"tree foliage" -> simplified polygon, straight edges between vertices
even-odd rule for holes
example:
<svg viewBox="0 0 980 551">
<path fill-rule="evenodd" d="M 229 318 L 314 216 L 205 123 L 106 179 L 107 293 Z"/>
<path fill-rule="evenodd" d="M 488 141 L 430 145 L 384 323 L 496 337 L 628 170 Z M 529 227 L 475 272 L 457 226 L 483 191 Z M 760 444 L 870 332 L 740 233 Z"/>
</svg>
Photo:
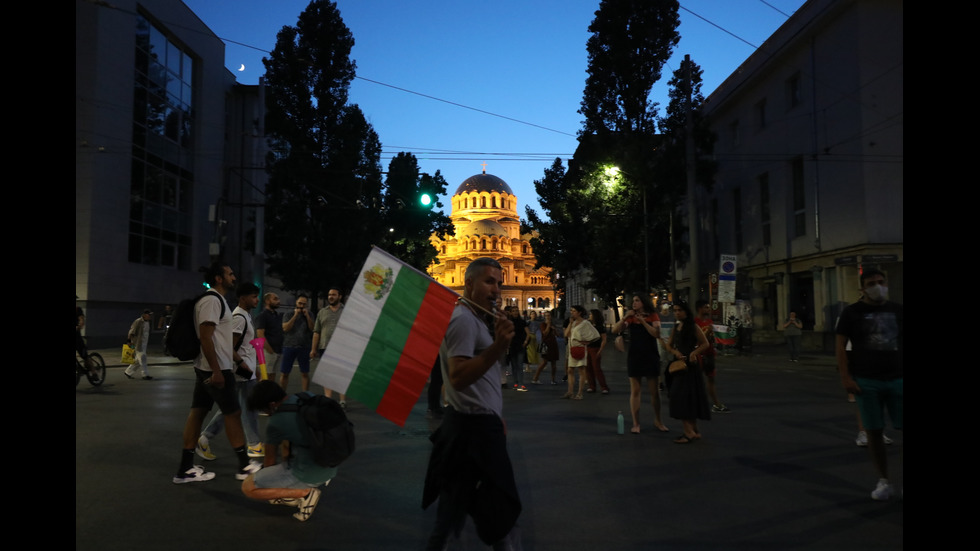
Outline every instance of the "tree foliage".
<svg viewBox="0 0 980 551">
<path fill-rule="evenodd" d="M 356 64 L 349 57 L 355 41 L 333 1 L 313 0 L 299 16 L 296 26 L 285 26 L 278 34 L 275 48 L 266 60 L 267 100 L 266 130 L 272 152 L 268 160 L 269 177 L 266 208 L 266 249 L 270 272 L 278 275 L 286 289 L 308 291 L 315 297 L 329 285 L 351 286 L 372 245 L 391 246 L 410 263 L 424 269 L 430 231 L 442 227 L 439 213 L 406 214 L 400 211 L 396 200 L 411 196 L 420 188 L 432 189 L 434 195 L 446 191 L 441 176 L 420 178 L 410 166 L 406 183 L 399 176 L 389 177 L 390 190 L 384 185 L 380 160 L 381 142 L 358 105 L 348 103 L 349 85 L 355 76 Z M 414 158 L 393 162 L 397 173 L 402 174 L 401 163 L 414 164 Z"/>
<path fill-rule="evenodd" d="M 655 133 L 656 103 L 648 99 L 654 84 L 660 80 L 663 65 L 669 58 L 680 37 L 676 30 L 679 24 L 678 5 L 677 0 L 602 0 L 589 29 L 591 35 L 587 42 L 588 62 L 588 75 L 579 113 L 585 116 L 582 135 L 609 132 Z"/>
<path fill-rule="evenodd" d="M 385 198 L 385 219 L 390 231 L 385 235 L 384 246 L 385 250 L 423 272 L 436 257 L 437 251 L 430 241 L 432 234 L 443 235 L 453 232 L 451 221 L 441 210 L 443 206 L 438 197 L 446 194 L 447 184 L 439 171 L 432 175 L 420 172 L 417 158 L 410 153 L 401 152 L 389 162 Z M 431 205 L 422 205 L 420 201 L 422 194 L 428 194 L 432 199 Z"/>
<path fill-rule="evenodd" d="M 648 269 L 650 284 L 665 280 L 669 263 L 669 209 L 653 177 L 660 137 L 656 133 L 657 104 L 650 100 L 651 91 L 678 40 L 678 2 L 674 0 L 603 0 L 589 28 L 588 53 L 588 75 L 579 113 L 585 117 L 579 136 L 579 145 L 567 173 L 559 180 L 546 172 L 545 184 L 557 189 L 538 189 L 541 205 L 550 220 L 544 221 L 528 209 L 529 228 L 539 231 L 535 252 L 547 266 L 563 267 L 566 273 L 586 267 L 592 277 L 585 283 L 610 303 L 621 291 L 644 288 Z"/>
</svg>

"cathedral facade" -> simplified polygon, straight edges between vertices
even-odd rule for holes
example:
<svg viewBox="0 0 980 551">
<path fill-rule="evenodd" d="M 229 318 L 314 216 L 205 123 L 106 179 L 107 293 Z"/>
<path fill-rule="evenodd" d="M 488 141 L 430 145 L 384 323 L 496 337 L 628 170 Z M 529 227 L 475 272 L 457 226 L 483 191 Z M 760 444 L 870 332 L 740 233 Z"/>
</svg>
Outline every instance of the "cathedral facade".
<svg viewBox="0 0 980 551">
<path fill-rule="evenodd" d="M 535 270 L 536 261 L 530 244 L 531 234 L 520 234 L 520 220 L 517 210 L 517 198 L 505 181 L 484 171 L 464 180 L 452 197 L 450 218 L 454 227 L 454 235 L 445 237 L 433 235 L 431 241 L 438 251 L 437 260 L 428 269 L 430 276 L 438 282 L 462 294 L 464 287 L 464 276 L 466 268 L 473 259 L 481 257 L 492 257 L 501 264 L 503 285 L 501 306 L 518 306 L 521 311 L 551 309 L 557 305 L 557 296 L 550 279 L 551 268 L 542 267 Z"/>
</svg>

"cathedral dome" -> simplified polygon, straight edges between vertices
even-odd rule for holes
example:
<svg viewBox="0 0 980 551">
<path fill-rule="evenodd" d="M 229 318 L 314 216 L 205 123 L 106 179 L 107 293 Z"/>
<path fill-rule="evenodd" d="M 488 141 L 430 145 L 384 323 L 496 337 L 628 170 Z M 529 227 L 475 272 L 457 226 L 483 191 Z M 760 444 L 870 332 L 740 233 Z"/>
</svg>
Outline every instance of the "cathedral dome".
<svg viewBox="0 0 980 551">
<path fill-rule="evenodd" d="M 508 232 L 501 224 L 489 219 L 483 219 L 470 224 L 458 234 L 463 237 L 480 236 L 508 236 Z"/>
<path fill-rule="evenodd" d="M 506 182 L 500 178 L 486 173 L 482 173 L 469 177 L 461 183 L 454 195 L 459 195 L 464 193 L 477 192 L 477 193 L 484 192 L 492 193 L 494 192 L 505 193 L 509 195 L 514 195 L 512 190 Z"/>
</svg>

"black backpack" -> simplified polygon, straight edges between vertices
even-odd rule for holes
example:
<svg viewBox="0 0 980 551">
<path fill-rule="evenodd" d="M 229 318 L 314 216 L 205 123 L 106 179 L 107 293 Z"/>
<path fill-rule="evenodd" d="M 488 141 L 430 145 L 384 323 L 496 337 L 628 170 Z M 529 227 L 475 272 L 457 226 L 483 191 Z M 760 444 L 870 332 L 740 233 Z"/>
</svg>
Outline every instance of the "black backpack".
<svg viewBox="0 0 980 551">
<path fill-rule="evenodd" d="M 308 392 L 297 393 L 298 401 L 294 404 L 281 404 L 277 411 L 295 411 L 300 430 L 308 443 L 306 447 L 310 449 L 317 464 L 324 467 L 336 467 L 352 454 L 355 448 L 353 425 L 347 418 L 343 408 L 333 399 L 323 395 L 314 395 Z"/>
<path fill-rule="evenodd" d="M 223 319 L 226 307 L 224 298 L 214 292 L 208 291 L 195 297 L 186 299 L 180 302 L 174 312 L 171 322 L 166 331 L 164 339 L 164 345 L 166 353 L 177 358 L 182 361 L 194 360 L 201 352 L 201 345 L 194 319 L 195 306 L 199 300 L 207 296 L 214 296 L 220 300 L 221 308 L 219 319 Z"/>
</svg>

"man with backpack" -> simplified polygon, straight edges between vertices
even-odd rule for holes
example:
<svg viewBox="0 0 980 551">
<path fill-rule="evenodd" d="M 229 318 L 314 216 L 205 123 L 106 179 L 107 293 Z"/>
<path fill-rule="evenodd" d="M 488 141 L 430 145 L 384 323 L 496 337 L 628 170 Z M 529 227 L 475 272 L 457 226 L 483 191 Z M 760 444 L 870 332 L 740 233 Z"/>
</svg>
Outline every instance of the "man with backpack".
<svg viewBox="0 0 980 551">
<path fill-rule="evenodd" d="M 233 335 L 234 349 L 245 362 L 245 368 L 236 369 L 235 382 L 241 412 L 244 431 L 248 448 L 248 456 L 252 458 L 264 457 L 259 429 L 257 412 L 247 409 L 247 396 L 256 383 L 256 350 L 249 342 L 255 338 L 250 312 L 258 305 L 259 288 L 254 283 L 245 282 L 238 285 L 236 292 L 238 299 L 238 305 L 232 313 Z M 197 455 L 209 461 L 217 458 L 211 450 L 210 441 L 224 428 L 224 415 L 219 411 L 212 416 L 198 440 L 196 451 Z"/>
<path fill-rule="evenodd" d="M 267 501 L 272 504 L 298 507 L 299 511 L 292 516 L 300 521 L 306 521 L 312 514 L 319 500 L 322 486 L 326 486 L 337 473 L 337 468 L 320 464 L 315 457 L 309 431 L 302 428 L 299 404 L 301 395 L 288 396 L 281 386 L 270 380 L 262 380 L 255 385 L 248 399 L 248 408 L 266 413 L 269 417 L 265 442 L 265 457 L 262 469 L 246 478 L 242 485 L 242 491 L 248 498 Z M 278 460 L 281 452 L 282 461 Z M 329 399 L 322 396 L 316 398 Z"/>
<path fill-rule="evenodd" d="M 226 263 L 215 262 L 205 271 L 205 281 L 210 287 L 209 291 L 195 301 L 193 318 L 200 344 L 200 353 L 194 360 L 194 372 L 196 379 L 190 411 L 183 432 L 183 446 L 180 463 L 176 475 L 172 478 L 175 484 L 206 481 L 214 478 L 215 473 L 205 471 L 202 466 L 193 464 L 194 455 L 204 418 L 216 403 L 224 416 L 226 434 L 239 462 L 239 468 L 235 476 L 238 480 L 242 480 L 262 467 L 249 461 L 241 417 L 241 411 L 236 394 L 234 373 L 236 367 L 246 366 L 244 361 L 234 349 L 232 316 L 224 295 L 235 289 L 236 279 L 233 271 Z M 181 317 L 181 307 L 179 307 L 173 325 L 178 324 Z"/>
</svg>

